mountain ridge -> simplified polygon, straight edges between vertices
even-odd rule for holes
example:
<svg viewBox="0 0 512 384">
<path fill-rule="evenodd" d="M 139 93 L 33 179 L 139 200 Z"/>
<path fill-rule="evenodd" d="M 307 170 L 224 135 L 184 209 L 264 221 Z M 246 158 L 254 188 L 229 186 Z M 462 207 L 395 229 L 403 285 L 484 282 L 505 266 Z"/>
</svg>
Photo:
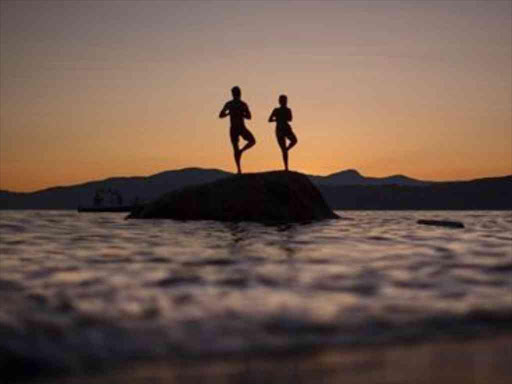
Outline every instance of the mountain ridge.
<svg viewBox="0 0 512 384">
<path fill-rule="evenodd" d="M 96 196 L 100 194 L 105 205 L 123 204 L 128 205 L 154 199 L 164 193 L 190 185 L 195 185 L 210 182 L 225 177 L 233 176 L 233 173 L 213 168 L 188 167 L 175 170 L 168 170 L 147 176 L 112 177 L 101 180 L 95 180 L 68 186 L 55 186 L 32 192 L 12 192 L 5 190 L 0 190 L 0 209 L 75 209 L 81 206 L 92 206 Z M 454 188 L 488 180 L 496 185 L 503 182 L 507 191 L 508 181 L 512 176 L 494 177 L 464 181 L 435 182 L 418 180 L 399 174 L 381 178 L 364 176 L 354 169 L 346 169 L 326 176 L 312 175 L 306 175 L 312 182 L 318 186 L 334 209 L 345 205 L 337 203 L 344 197 L 333 198 L 333 196 L 351 192 L 356 186 L 363 191 L 369 190 L 375 193 L 377 187 L 388 188 L 394 186 L 397 193 L 405 188 L 410 188 L 442 186 L 443 190 L 451 186 Z"/>
<path fill-rule="evenodd" d="M 354 169 L 347 169 L 324 176 L 317 176 L 309 175 L 310 179 L 317 184 L 338 185 L 385 185 L 389 184 L 408 185 L 426 185 L 433 182 L 420 180 L 401 175 L 394 175 L 383 177 L 372 177 L 364 176 L 358 171 Z"/>
</svg>

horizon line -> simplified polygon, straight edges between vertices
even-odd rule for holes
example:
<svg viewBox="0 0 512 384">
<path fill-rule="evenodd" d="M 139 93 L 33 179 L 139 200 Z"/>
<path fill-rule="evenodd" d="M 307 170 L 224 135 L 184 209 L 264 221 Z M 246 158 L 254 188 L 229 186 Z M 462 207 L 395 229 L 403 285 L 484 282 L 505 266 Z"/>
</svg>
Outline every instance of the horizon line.
<svg viewBox="0 0 512 384">
<path fill-rule="evenodd" d="M 227 173 L 234 175 L 236 173 L 218 168 L 206 168 L 194 166 L 193 166 L 174 169 L 169 169 L 146 175 L 118 176 L 111 176 L 106 178 L 89 180 L 72 184 L 50 186 L 30 191 L 22 191 L 3 189 L 0 186 L 0 192 L 14 193 L 29 194 L 42 192 L 53 189 L 76 187 L 91 183 L 104 182 L 114 179 L 123 179 L 146 178 L 156 176 L 168 172 L 177 172 L 191 170 L 216 171 Z M 348 168 L 324 175 L 303 173 L 308 176 L 319 177 L 329 177 L 343 172 L 354 171 L 364 178 L 383 179 L 394 177 L 404 177 L 421 182 L 432 183 L 441 183 L 460 182 L 473 181 L 482 179 L 507 177 L 512 176 L 512 173 L 501 175 L 493 175 L 475 178 L 451 180 L 440 181 L 432 180 L 424 180 L 398 173 L 380 177 L 363 175 L 356 169 L 352 168 Z M 247 172 L 247 174 L 252 173 L 258 173 L 274 171 L 276 170 L 264 170 L 259 172 Z M 304 173 L 296 170 L 290 170 L 295 172 Z"/>
</svg>

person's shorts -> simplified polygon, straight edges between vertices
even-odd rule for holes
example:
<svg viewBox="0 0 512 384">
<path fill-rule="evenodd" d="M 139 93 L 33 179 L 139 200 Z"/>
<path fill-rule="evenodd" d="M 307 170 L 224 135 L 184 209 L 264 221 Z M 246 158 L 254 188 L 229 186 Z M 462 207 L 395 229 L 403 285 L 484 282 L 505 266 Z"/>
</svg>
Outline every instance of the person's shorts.
<svg viewBox="0 0 512 384">
<path fill-rule="evenodd" d="M 239 138 L 242 137 L 245 141 L 250 142 L 255 142 L 255 139 L 252 133 L 245 127 L 235 128 L 231 127 L 230 131 L 230 135 L 232 143 L 234 144 L 238 144 L 239 142 Z"/>
</svg>

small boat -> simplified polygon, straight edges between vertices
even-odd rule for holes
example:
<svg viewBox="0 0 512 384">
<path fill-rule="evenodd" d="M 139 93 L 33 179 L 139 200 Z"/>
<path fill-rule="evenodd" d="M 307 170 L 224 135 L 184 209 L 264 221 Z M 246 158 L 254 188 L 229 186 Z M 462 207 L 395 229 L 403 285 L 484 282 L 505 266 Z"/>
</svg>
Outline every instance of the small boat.
<svg viewBox="0 0 512 384">
<path fill-rule="evenodd" d="M 86 206 L 79 205 L 77 209 L 80 212 L 89 212 L 93 213 L 100 212 L 131 212 L 138 206 L 142 204 L 142 200 L 136 195 L 131 204 L 128 205 L 123 203 L 124 201 L 121 191 L 113 188 L 98 188 L 95 192 L 91 204 Z"/>
</svg>

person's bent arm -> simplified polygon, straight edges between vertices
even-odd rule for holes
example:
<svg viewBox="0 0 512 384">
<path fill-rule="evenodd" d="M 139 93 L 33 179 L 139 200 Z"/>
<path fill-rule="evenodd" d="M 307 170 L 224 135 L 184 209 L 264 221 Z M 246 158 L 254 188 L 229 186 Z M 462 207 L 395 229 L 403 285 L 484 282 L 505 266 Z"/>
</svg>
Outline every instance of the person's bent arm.
<svg viewBox="0 0 512 384">
<path fill-rule="evenodd" d="M 224 118 L 229 115 L 229 108 L 227 103 L 226 103 L 221 111 L 220 110 L 219 118 Z"/>
<path fill-rule="evenodd" d="M 275 122 L 276 120 L 276 116 L 275 111 L 274 109 L 269 117 L 268 122 Z"/>
<path fill-rule="evenodd" d="M 288 121 L 291 122 L 292 122 L 293 118 L 292 114 L 292 110 L 290 109 L 289 108 L 289 112 Z"/>
<path fill-rule="evenodd" d="M 252 116 L 248 106 L 246 105 L 245 104 L 244 113 L 244 118 L 248 120 L 251 120 Z"/>
</svg>

